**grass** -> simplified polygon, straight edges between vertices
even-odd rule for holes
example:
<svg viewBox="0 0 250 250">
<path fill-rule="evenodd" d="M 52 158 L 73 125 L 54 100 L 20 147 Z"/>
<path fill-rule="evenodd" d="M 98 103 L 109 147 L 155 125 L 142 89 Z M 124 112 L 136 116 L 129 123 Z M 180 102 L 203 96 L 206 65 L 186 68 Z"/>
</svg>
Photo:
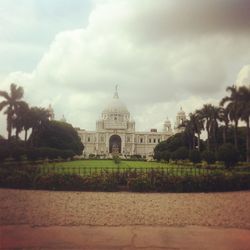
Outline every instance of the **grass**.
<svg viewBox="0 0 250 250">
<path fill-rule="evenodd" d="M 50 163 L 47 165 L 57 167 L 65 167 L 69 168 L 73 167 L 90 168 L 114 168 L 118 167 L 122 168 L 160 168 L 172 165 L 170 164 L 154 162 L 136 161 L 121 161 L 118 166 L 114 162 L 113 160 L 78 160 L 76 161 L 61 162 L 55 163 Z"/>
<path fill-rule="evenodd" d="M 175 164 L 156 162 L 134 161 L 121 161 L 118 165 L 112 160 L 81 160 L 77 161 L 73 161 L 52 163 L 48 163 L 42 167 L 42 171 L 46 173 L 48 172 L 53 173 L 51 172 L 62 173 L 73 173 L 82 175 L 86 175 L 94 173 L 99 173 L 102 171 L 117 171 L 118 167 L 120 171 L 131 170 L 142 171 L 146 171 L 149 169 L 159 169 L 174 175 L 182 176 L 183 175 L 196 175 L 203 174 L 211 172 L 211 170 L 195 168 L 196 167 L 186 165 L 186 166 L 181 165 L 179 166 Z"/>
</svg>

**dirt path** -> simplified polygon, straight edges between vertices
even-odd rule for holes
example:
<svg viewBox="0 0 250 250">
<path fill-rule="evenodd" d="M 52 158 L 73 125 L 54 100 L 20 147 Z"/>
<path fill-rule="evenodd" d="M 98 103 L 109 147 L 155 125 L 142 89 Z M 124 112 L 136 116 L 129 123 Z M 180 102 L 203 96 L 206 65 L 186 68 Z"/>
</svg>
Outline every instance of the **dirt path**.
<svg viewBox="0 0 250 250">
<path fill-rule="evenodd" d="M 0 225 L 14 225 L 27 224 L 33 226 L 75 226 L 90 225 L 101 226 L 105 225 L 114 226 L 136 225 L 173 226 L 183 226 L 188 225 L 205 226 L 228 227 L 235 228 L 250 229 L 250 192 L 209 193 L 187 194 L 171 194 L 167 193 L 163 194 L 115 193 L 89 192 L 57 192 L 20 190 L 0 189 Z"/>
</svg>

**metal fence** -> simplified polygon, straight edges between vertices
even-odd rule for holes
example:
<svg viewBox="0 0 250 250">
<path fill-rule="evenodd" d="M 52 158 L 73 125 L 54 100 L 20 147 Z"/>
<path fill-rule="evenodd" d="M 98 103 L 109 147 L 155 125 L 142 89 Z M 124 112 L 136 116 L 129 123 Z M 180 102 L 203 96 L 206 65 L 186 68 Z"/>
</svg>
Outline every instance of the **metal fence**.
<svg viewBox="0 0 250 250">
<path fill-rule="evenodd" d="M 131 168 L 117 167 L 75 167 L 55 166 L 44 166 L 40 169 L 42 174 L 56 173 L 63 174 L 75 174 L 83 176 L 102 175 L 109 173 L 114 173 L 112 174 L 121 173 L 142 174 L 153 173 L 153 172 L 161 174 L 166 174 L 174 176 L 190 176 L 207 175 L 211 174 L 216 170 L 214 170 L 207 168 L 183 167 L 184 166 L 154 168 L 136 167 Z"/>
</svg>

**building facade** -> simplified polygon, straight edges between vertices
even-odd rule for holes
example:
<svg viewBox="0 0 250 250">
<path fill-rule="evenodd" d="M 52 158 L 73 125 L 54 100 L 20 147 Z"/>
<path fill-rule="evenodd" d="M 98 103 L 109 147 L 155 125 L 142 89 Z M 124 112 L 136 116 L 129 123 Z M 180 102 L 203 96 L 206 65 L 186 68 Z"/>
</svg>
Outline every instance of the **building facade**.
<svg viewBox="0 0 250 250">
<path fill-rule="evenodd" d="M 158 143 L 167 139 L 174 134 L 181 131 L 180 125 L 186 120 L 185 112 L 181 109 L 178 113 L 176 119 L 175 127 L 172 130 L 171 123 L 168 119 L 164 122 L 162 131 L 158 132 L 156 129 L 152 129 L 148 132 L 140 132 L 135 130 L 135 122 L 132 118 L 126 106 L 120 99 L 116 88 L 113 98 L 101 113 L 101 118 L 96 121 L 96 131 L 89 131 L 78 128 L 77 131 L 85 148 L 83 153 L 85 157 L 89 157 L 89 155 L 99 155 L 103 157 L 111 157 L 113 153 L 119 154 L 123 157 L 129 157 L 133 155 L 140 155 L 146 158 L 150 158 L 153 156 L 154 148 Z"/>
</svg>

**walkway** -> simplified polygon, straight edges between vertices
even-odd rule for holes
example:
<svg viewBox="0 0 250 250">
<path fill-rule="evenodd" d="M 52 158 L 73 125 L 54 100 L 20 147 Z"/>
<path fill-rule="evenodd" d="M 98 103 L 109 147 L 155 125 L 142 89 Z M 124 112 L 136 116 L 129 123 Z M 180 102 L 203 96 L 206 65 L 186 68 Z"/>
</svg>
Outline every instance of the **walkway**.
<svg viewBox="0 0 250 250">
<path fill-rule="evenodd" d="M 0 189 L 0 248 L 5 249 L 21 248 L 38 249 L 122 249 L 221 249 L 250 250 L 250 192 L 244 192 L 181 194 L 156 194 L 84 192 L 56 192 Z"/>
</svg>

